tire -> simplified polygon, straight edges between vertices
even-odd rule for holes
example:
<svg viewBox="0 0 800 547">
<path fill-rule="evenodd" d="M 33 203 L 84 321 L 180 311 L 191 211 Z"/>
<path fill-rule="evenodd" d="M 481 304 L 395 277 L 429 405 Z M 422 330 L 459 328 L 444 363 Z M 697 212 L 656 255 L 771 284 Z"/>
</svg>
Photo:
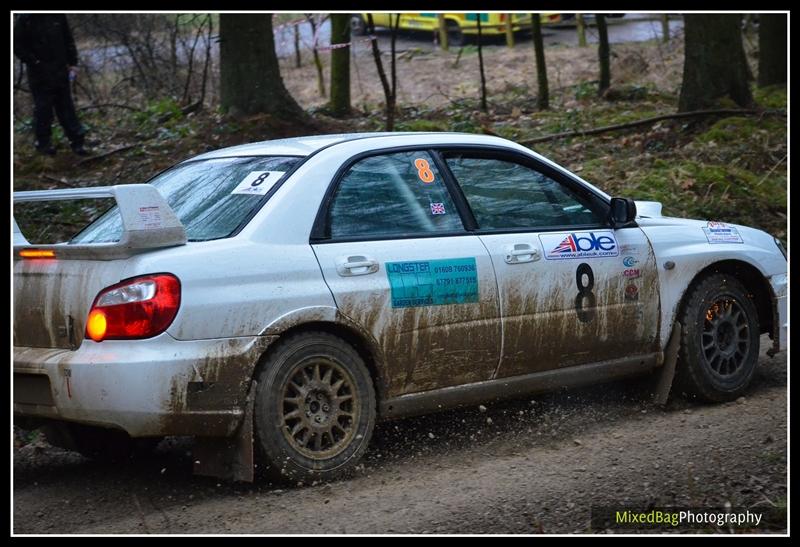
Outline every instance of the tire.
<svg viewBox="0 0 800 547">
<path fill-rule="evenodd" d="M 466 44 L 465 37 L 459 25 L 456 21 L 451 20 L 447 20 L 446 25 L 448 37 L 448 47 L 460 47 Z"/>
<path fill-rule="evenodd" d="M 326 481 L 342 476 L 353 470 L 366 450 L 375 425 L 376 413 L 376 398 L 371 378 L 362 358 L 352 346 L 334 335 L 322 332 L 310 332 L 293 335 L 280 342 L 260 368 L 256 378 L 258 382 L 254 411 L 254 428 L 260 475 L 271 479 L 307 482 Z"/>
<path fill-rule="evenodd" d="M 367 34 L 367 30 L 366 23 L 361 15 L 353 15 L 350 20 L 351 35 L 362 36 Z"/>
<path fill-rule="evenodd" d="M 150 454 L 162 439 L 158 437 L 146 438 L 132 438 L 124 431 L 96 427 L 73 423 L 51 423 L 42 428 L 49 443 L 63 449 L 75 451 L 88 458 L 99 461 L 116 463 L 144 457 Z"/>
<path fill-rule="evenodd" d="M 680 346 L 675 380 L 678 388 L 690 397 L 712 402 L 730 401 L 740 396 L 748 387 L 756 368 L 759 352 L 760 333 L 757 311 L 744 286 L 735 278 L 726 274 L 713 274 L 703 279 L 691 289 L 685 300 L 680 317 L 682 326 Z"/>
</svg>

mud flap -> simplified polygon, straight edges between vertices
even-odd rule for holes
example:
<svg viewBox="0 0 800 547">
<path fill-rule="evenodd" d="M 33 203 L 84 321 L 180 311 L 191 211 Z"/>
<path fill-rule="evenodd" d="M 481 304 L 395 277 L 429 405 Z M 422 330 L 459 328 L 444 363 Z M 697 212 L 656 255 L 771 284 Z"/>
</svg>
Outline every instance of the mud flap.
<svg viewBox="0 0 800 547">
<path fill-rule="evenodd" d="M 665 351 L 665 360 L 657 376 L 656 385 L 653 395 L 654 403 L 662 406 L 666 404 L 671 388 L 675 373 L 682 326 L 679 321 L 675 321 L 670 338 Z"/>
<path fill-rule="evenodd" d="M 208 438 L 198 437 L 193 450 L 194 465 L 193 470 L 194 475 L 209 476 L 233 481 L 254 482 L 253 426 L 253 416 L 257 382 L 253 380 L 247 398 L 244 418 L 235 436 L 226 438 Z"/>
</svg>

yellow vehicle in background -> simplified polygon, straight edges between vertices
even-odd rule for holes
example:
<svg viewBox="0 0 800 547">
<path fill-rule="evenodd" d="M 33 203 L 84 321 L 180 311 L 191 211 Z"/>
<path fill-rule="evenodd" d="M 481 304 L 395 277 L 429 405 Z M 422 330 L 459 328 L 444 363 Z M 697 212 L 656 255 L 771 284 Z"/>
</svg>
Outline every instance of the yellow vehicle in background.
<svg viewBox="0 0 800 547">
<path fill-rule="evenodd" d="M 474 37 L 478 32 L 477 23 L 480 16 L 481 32 L 482 36 L 493 36 L 504 35 L 510 18 L 510 23 L 514 32 L 530 32 L 531 13 L 515 13 L 511 14 L 501 13 L 443 13 L 448 33 L 448 40 L 451 45 L 461 45 L 465 40 L 465 36 Z M 437 13 L 430 12 L 426 13 L 371 13 L 375 27 L 389 27 L 397 23 L 395 18 L 399 16 L 398 29 L 403 30 L 438 31 L 438 24 Z M 351 22 L 351 30 L 353 34 L 360 35 L 367 34 L 367 12 L 353 15 Z M 559 13 L 540 13 L 542 24 L 552 24 L 561 22 L 563 16 Z"/>
</svg>

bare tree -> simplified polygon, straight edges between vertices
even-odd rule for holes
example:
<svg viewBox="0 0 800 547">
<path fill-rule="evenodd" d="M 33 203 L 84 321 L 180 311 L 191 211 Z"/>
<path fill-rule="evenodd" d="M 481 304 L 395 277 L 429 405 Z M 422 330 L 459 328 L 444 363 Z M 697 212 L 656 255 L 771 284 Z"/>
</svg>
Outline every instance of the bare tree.
<svg viewBox="0 0 800 547">
<path fill-rule="evenodd" d="M 537 106 L 540 110 L 549 109 L 549 91 L 543 41 L 541 29 L 541 19 L 539 13 L 532 13 L 531 18 L 532 40 L 534 45 L 535 53 L 538 89 L 537 98 Z"/>
<path fill-rule="evenodd" d="M 350 85 L 350 54 L 351 46 L 333 48 L 331 55 L 330 80 L 330 98 L 329 109 L 334 116 L 341 116 L 349 114 L 351 110 Z M 350 40 L 350 14 L 331 14 L 331 45 L 348 44 Z"/>
<path fill-rule="evenodd" d="M 317 38 L 317 27 L 322 25 L 324 18 L 321 19 L 317 22 L 316 16 L 312 14 L 306 14 L 305 16 L 311 27 L 313 37 L 312 50 L 313 59 L 317 73 L 317 77 L 318 91 L 321 97 L 325 97 L 326 95 L 322 63 L 319 54 L 316 36 Z"/>
<path fill-rule="evenodd" d="M 480 107 L 482 111 L 486 112 L 488 109 L 487 103 L 486 84 L 482 51 L 482 38 L 481 13 L 476 13 L 477 25 L 477 43 L 479 63 L 481 90 Z"/>
<path fill-rule="evenodd" d="M 599 88 L 598 91 L 600 95 L 604 94 L 606 90 L 610 87 L 610 50 L 607 30 L 607 26 L 604 14 L 596 14 L 596 22 L 598 33 L 598 52 L 600 68 Z"/>
<path fill-rule="evenodd" d="M 782 84 L 787 82 L 787 18 L 785 14 L 760 14 L 759 19 L 759 31 L 758 86 L 763 87 L 775 84 Z"/>
<path fill-rule="evenodd" d="M 684 17 L 685 55 L 683 77 L 679 100 L 679 112 L 686 112 L 711 107 L 718 98 L 728 96 L 737 104 L 744 107 L 750 106 L 753 102 L 748 82 L 748 68 L 742 42 L 740 14 L 688 14 Z"/>
<path fill-rule="evenodd" d="M 585 22 L 583 14 L 578 13 L 580 14 L 576 14 L 577 27 L 578 39 L 578 47 L 585 47 L 587 46 Z"/>
<path fill-rule="evenodd" d="M 281 77 L 275 48 L 271 13 L 237 14 L 233 13 L 223 13 L 219 15 L 220 25 L 220 62 L 221 106 L 234 114 L 268 113 L 279 119 L 305 119 L 306 115 L 286 89 Z"/>
<path fill-rule="evenodd" d="M 387 77 L 382 63 L 380 50 L 376 38 L 371 39 L 372 54 L 376 64 L 376 68 L 383 88 L 385 98 L 386 120 L 386 131 L 394 131 L 396 108 L 396 37 L 399 24 L 400 14 L 392 14 L 390 17 L 390 32 L 391 64 L 390 68 L 391 74 L 391 83 Z M 374 36 L 375 30 L 373 16 L 368 12 L 367 17 L 368 32 L 370 36 Z"/>
</svg>

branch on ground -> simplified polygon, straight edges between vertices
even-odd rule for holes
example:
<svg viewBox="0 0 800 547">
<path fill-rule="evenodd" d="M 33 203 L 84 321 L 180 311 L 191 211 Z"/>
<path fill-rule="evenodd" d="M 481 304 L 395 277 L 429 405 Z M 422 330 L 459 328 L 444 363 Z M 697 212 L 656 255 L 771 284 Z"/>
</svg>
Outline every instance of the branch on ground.
<svg viewBox="0 0 800 547">
<path fill-rule="evenodd" d="M 746 116 L 786 116 L 786 112 L 782 110 L 731 109 L 719 109 L 715 110 L 703 110 L 661 115 L 630 122 L 588 129 L 570 131 L 548 135 L 520 141 L 520 144 L 525 145 L 550 141 L 565 138 L 580 136 L 587 136 L 650 125 L 665 120 L 709 116 L 731 116 L 735 115 Z"/>
</svg>

